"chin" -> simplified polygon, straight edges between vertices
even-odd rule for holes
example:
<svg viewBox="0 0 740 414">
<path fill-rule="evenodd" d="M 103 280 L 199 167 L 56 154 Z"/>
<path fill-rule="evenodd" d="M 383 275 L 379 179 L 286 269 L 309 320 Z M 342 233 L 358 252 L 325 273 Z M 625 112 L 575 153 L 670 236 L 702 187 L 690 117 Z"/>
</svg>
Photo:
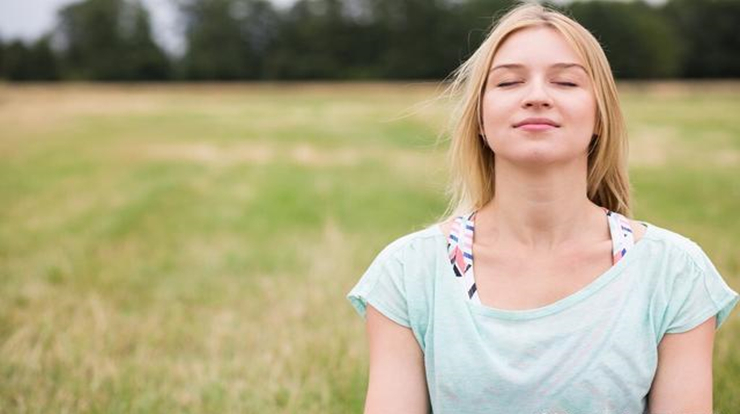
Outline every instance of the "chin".
<svg viewBox="0 0 740 414">
<path fill-rule="evenodd" d="M 585 152 L 576 154 L 572 153 L 559 151 L 552 148 L 543 148 L 536 148 L 522 149 L 522 151 L 512 152 L 508 153 L 504 152 L 497 152 L 495 156 L 499 159 L 504 159 L 510 164 L 535 167 L 559 164 L 565 164 L 573 162 L 584 157 Z"/>
</svg>

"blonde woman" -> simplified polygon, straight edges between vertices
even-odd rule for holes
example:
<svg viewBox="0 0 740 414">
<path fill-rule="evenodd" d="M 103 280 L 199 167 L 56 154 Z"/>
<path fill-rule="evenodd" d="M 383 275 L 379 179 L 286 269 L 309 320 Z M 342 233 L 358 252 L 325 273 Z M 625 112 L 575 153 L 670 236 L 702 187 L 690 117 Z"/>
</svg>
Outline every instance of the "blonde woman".
<svg viewBox="0 0 740 414">
<path fill-rule="evenodd" d="M 347 297 L 366 320 L 370 354 L 369 384 L 364 413 L 461 413 L 569 414 L 712 413 L 712 353 L 714 334 L 738 301 L 738 295 L 724 281 L 704 251 L 690 239 L 650 223 L 631 219 L 627 168 L 627 139 L 613 76 L 602 49 L 591 33 L 567 16 L 535 4 L 524 3 L 502 17 L 476 52 L 456 71 L 451 90 L 459 95 L 449 159 L 453 176 L 450 215 L 438 223 L 393 241 L 379 254 Z"/>
</svg>

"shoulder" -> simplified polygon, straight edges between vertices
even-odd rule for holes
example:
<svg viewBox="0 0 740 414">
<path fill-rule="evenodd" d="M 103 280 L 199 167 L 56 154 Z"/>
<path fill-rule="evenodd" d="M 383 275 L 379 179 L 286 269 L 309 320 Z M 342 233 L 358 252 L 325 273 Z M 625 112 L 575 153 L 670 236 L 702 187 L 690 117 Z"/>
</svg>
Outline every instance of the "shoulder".
<svg viewBox="0 0 740 414">
<path fill-rule="evenodd" d="M 447 239 L 449 236 L 451 230 L 452 224 L 453 224 L 455 219 L 454 218 L 450 218 L 445 221 L 437 223 L 445 239 Z"/>
<path fill-rule="evenodd" d="M 640 222 L 636 220 L 628 219 L 633 233 L 634 241 L 637 242 L 642 238 L 646 231 L 647 227 Z"/>
<path fill-rule="evenodd" d="M 686 235 L 682 234 L 677 231 L 650 223 L 647 223 L 650 227 L 643 232 L 643 237 L 648 245 L 651 261 L 659 262 L 661 257 L 673 268 L 683 265 L 694 267 L 704 271 L 712 270 L 713 265 L 704 249 L 696 242 Z M 645 228 L 640 223 L 639 226 Z"/>
<path fill-rule="evenodd" d="M 642 256 L 646 279 L 655 282 L 651 301 L 655 314 L 657 339 L 660 340 L 664 333 L 682 333 L 694 328 L 712 316 L 717 315 L 716 325 L 717 329 L 727 317 L 738 300 L 738 295 L 726 282 L 715 265 L 702 247 L 690 238 L 675 231 L 652 225 L 645 236 L 647 243 Z"/>
<path fill-rule="evenodd" d="M 431 251 L 435 243 L 437 243 L 439 238 L 444 236 L 440 233 L 441 227 L 435 224 L 422 229 L 410 232 L 397 237 L 387 244 L 380 252 L 377 257 L 380 260 L 400 260 L 402 261 L 413 260 L 409 253 L 425 253 Z"/>
</svg>

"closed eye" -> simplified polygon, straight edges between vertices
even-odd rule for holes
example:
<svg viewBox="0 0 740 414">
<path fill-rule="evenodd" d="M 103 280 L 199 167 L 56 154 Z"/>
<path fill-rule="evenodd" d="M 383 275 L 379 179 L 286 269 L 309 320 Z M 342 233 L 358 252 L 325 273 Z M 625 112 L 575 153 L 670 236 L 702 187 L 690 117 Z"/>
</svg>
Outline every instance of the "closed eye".
<svg viewBox="0 0 740 414">
<path fill-rule="evenodd" d="M 554 82 L 557 84 L 570 87 L 574 87 L 579 86 L 575 84 L 570 82 Z M 504 82 L 497 85 L 499 87 L 504 87 L 512 85 L 519 83 L 523 83 L 521 82 Z"/>
</svg>

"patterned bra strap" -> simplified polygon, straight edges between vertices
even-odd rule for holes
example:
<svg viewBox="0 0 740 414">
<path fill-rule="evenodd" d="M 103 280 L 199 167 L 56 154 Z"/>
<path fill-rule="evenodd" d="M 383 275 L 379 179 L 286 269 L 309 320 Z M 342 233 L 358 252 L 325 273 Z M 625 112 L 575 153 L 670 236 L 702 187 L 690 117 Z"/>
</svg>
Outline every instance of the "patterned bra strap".
<svg viewBox="0 0 740 414">
<path fill-rule="evenodd" d="M 613 245 L 613 264 L 615 264 L 626 255 L 626 253 L 635 245 L 633 231 L 630 222 L 626 217 L 616 212 L 610 211 L 602 207 L 606 211 L 608 218 Z"/>
<path fill-rule="evenodd" d="M 473 274 L 472 267 L 473 260 L 472 247 L 474 228 L 474 221 L 475 211 L 469 214 L 456 217 L 451 227 L 447 245 L 450 262 L 456 277 L 461 281 L 466 292 L 469 298 L 478 301 L 478 296 Z"/>
<path fill-rule="evenodd" d="M 477 303 L 480 301 L 473 274 L 473 262 L 472 245 L 473 241 L 475 212 L 456 217 L 451 227 L 447 242 L 448 254 L 455 276 L 461 283 L 469 299 Z M 613 264 L 617 263 L 635 244 L 632 230 L 629 220 L 622 215 L 602 207 L 607 215 L 613 247 Z"/>
</svg>

